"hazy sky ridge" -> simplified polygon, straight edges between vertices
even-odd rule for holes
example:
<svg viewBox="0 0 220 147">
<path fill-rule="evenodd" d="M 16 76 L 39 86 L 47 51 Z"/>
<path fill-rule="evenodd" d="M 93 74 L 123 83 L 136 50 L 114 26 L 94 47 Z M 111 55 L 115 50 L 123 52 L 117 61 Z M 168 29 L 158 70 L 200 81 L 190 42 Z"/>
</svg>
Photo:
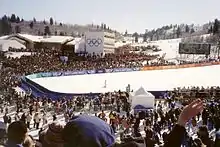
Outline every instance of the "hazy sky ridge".
<svg viewBox="0 0 220 147">
<path fill-rule="evenodd" d="M 182 1 L 178 0 L 108 0 L 110 1 L 104 0 L 46 0 L 0 0 L 0 15 L 2 16 L 5 14 L 10 15 L 14 13 L 20 17 L 24 18 L 26 20 L 30 20 L 34 17 L 38 20 L 49 20 L 50 17 L 53 17 L 55 21 L 74 24 L 100 24 L 103 22 L 110 26 L 110 27 L 122 32 L 127 29 L 129 33 L 130 32 L 144 32 L 145 29 L 151 29 L 160 27 L 164 25 L 185 23 L 189 24 L 193 23 L 198 24 L 208 23 L 206 22 L 212 21 L 216 18 L 219 18 L 220 12 L 219 6 L 220 2 L 219 0 L 186 0 Z"/>
</svg>

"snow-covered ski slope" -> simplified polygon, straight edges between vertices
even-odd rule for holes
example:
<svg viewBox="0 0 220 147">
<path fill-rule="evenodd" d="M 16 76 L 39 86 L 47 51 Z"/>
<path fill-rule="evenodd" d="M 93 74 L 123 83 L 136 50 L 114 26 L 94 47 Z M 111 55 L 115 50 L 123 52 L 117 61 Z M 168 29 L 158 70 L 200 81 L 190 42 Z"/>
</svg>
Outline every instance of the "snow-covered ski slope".
<svg viewBox="0 0 220 147">
<path fill-rule="evenodd" d="M 211 66 L 200 67 L 186 68 L 177 69 L 157 70 L 142 71 L 132 72 L 110 73 L 103 74 L 83 75 L 56 77 L 32 79 L 33 81 L 50 90 L 55 92 L 70 93 L 88 93 L 93 92 L 91 93 L 109 92 L 117 90 L 124 90 L 129 83 L 131 85 L 131 89 L 135 90 L 142 86 L 149 91 L 159 91 L 172 90 L 177 87 L 200 86 L 205 86 L 203 87 L 212 86 L 220 86 L 220 65 L 213 65 Z M 104 87 L 106 79 L 106 89 Z"/>
</svg>

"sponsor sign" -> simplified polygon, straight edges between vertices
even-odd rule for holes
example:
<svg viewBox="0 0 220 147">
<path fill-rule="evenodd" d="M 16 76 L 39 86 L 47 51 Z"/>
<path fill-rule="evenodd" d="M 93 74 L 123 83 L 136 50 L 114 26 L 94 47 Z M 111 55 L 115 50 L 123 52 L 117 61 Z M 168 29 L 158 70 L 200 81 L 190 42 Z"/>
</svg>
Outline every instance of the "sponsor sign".
<svg viewBox="0 0 220 147">
<path fill-rule="evenodd" d="M 114 71 L 112 72 L 130 72 L 134 70 L 131 68 L 116 68 L 112 70 Z"/>
<path fill-rule="evenodd" d="M 98 69 L 100 70 L 96 70 L 97 75 L 98 74 L 101 73 L 105 73 L 105 69 Z"/>
<path fill-rule="evenodd" d="M 87 70 L 87 72 L 85 73 L 90 74 L 95 74 L 97 72 L 94 70 Z"/>
<path fill-rule="evenodd" d="M 62 76 L 63 75 L 62 72 L 52 72 L 52 76 L 55 77 Z"/>
<path fill-rule="evenodd" d="M 113 71 L 113 69 L 105 69 L 106 73 L 112 73 Z"/>
<path fill-rule="evenodd" d="M 73 75 L 73 71 L 67 71 L 62 74 L 65 76 L 69 76 Z"/>
<path fill-rule="evenodd" d="M 48 72 L 44 73 L 40 73 L 39 76 L 42 77 L 49 77 L 53 76 L 53 73 L 51 72 Z"/>
</svg>

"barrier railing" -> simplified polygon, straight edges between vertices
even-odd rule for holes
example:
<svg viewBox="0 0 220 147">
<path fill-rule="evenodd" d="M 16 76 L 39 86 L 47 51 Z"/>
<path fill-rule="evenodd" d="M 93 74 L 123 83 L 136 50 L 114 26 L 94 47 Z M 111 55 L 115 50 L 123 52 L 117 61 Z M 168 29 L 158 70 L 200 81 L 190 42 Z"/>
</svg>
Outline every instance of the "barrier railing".
<svg viewBox="0 0 220 147">
<path fill-rule="evenodd" d="M 220 62 L 210 62 L 206 63 L 202 63 L 192 64 L 176 65 L 158 66 L 148 66 L 140 68 L 122 68 L 104 69 L 89 70 L 75 71 L 67 71 L 49 72 L 45 72 L 28 75 L 26 77 L 29 79 L 42 78 L 47 77 L 51 77 L 68 76 L 78 75 L 93 74 L 109 73 L 124 72 L 140 71 L 155 70 L 173 69 L 185 68 L 198 67 L 206 66 L 217 65 L 219 65 L 220 63 Z"/>
<path fill-rule="evenodd" d="M 141 71 L 153 70 L 157 70 L 172 69 L 176 69 L 185 68 L 200 67 L 204 66 L 219 65 L 220 63 L 220 62 L 210 62 L 206 63 L 202 63 L 192 64 L 176 65 L 159 66 L 147 66 L 142 68 Z"/>
<path fill-rule="evenodd" d="M 112 69 L 104 69 L 90 70 L 74 71 L 66 71 L 50 72 L 46 72 L 38 73 L 25 76 L 29 79 L 42 78 L 47 77 L 51 77 L 68 76 L 78 75 L 93 74 L 110 73 L 122 72 L 126 72 L 139 71 L 142 69 L 140 68 L 116 68 Z"/>
</svg>

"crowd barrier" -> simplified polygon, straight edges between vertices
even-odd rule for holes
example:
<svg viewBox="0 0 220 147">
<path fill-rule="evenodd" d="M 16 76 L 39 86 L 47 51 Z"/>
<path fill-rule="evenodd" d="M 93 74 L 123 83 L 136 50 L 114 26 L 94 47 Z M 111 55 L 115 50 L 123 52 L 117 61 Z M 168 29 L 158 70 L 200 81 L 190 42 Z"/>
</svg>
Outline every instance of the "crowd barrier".
<svg viewBox="0 0 220 147">
<path fill-rule="evenodd" d="M 209 62 L 207 63 L 203 63 L 189 64 L 179 65 L 175 65 L 159 66 L 147 66 L 142 68 L 141 71 L 153 70 L 157 70 L 172 69 L 176 69 L 185 68 L 200 67 L 204 66 L 219 65 L 220 63 L 220 62 Z"/>
<path fill-rule="evenodd" d="M 156 70 L 173 69 L 185 68 L 200 67 L 204 66 L 219 65 L 220 63 L 220 62 L 211 62 L 207 63 L 202 63 L 192 64 L 176 65 L 158 66 L 148 66 L 140 68 L 122 68 L 104 69 L 91 70 L 73 71 L 67 71 L 49 72 L 45 72 L 28 75 L 26 77 L 30 79 L 40 78 L 49 77 L 69 76 L 79 75 L 92 74 L 110 73 L 123 72 L 141 71 L 152 70 Z"/>
<path fill-rule="evenodd" d="M 74 96 L 78 96 L 85 95 L 89 97 L 87 98 L 93 98 L 101 93 L 64 93 L 52 91 L 34 82 L 26 77 L 22 77 L 21 80 L 21 86 L 20 86 L 23 90 L 28 91 L 30 91 L 31 88 L 32 94 L 35 97 L 39 97 L 43 98 L 45 97 L 50 98 L 54 100 L 56 100 L 63 97 L 68 98 L 72 98 Z"/>
</svg>

